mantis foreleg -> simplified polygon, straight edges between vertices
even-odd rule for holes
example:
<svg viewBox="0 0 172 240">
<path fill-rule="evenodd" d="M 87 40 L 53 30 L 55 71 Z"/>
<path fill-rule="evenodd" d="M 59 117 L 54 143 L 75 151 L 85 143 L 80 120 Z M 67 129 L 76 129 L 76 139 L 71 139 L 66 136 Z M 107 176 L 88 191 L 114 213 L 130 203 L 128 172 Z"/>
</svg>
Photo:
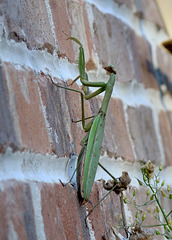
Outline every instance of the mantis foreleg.
<svg viewBox="0 0 172 240">
<path fill-rule="evenodd" d="M 82 114 L 82 118 L 81 122 L 82 120 L 82 125 L 83 129 L 87 132 L 90 130 L 93 120 L 91 120 L 86 126 L 85 120 L 88 118 L 85 118 L 84 103 L 84 95 L 81 91 L 74 89 L 62 86 L 57 84 L 53 81 L 51 77 L 50 78 L 53 84 L 57 86 L 58 87 L 72 91 L 79 93 L 81 97 Z"/>
<path fill-rule="evenodd" d="M 99 94 L 104 91 L 105 91 L 106 85 L 106 83 L 104 82 L 92 82 L 88 81 L 88 76 L 86 72 L 85 71 L 85 61 L 84 50 L 82 45 L 79 40 L 75 38 L 70 36 L 63 32 L 68 38 L 76 42 L 80 46 L 79 49 L 79 61 L 78 66 L 80 75 L 76 78 L 75 79 L 71 84 L 72 86 L 73 82 L 74 82 L 80 78 L 80 80 L 83 86 L 83 90 L 85 95 L 85 99 L 89 99 Z M 91 94 L 89 94 L 89 91 L 88 87 L 99 87 L 101 88 Z"/>
</svg>

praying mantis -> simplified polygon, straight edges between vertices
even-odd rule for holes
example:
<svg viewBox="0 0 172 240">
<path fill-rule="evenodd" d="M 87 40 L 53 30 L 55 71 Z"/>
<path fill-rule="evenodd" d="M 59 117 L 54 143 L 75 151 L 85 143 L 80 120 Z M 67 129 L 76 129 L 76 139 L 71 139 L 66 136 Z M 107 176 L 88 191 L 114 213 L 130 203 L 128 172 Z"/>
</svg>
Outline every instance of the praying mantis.
<svg viewBox="0 0 172 240">
<path fill-rule="evenodd" d="M 99 164 L 99 160 L 101 151 L 101 147 L 104 133 L 106 114 L 110 99 L 112 94 L 113 88 L 115 83 L 116 73 L 112 66 L 105 67 L 105 69 L 110 75 L 109 79 L 107 83 L 103 82 L 91 82 L 88 80 L 88 76 L 85 70 L 85 61 L 84 50 L 82 45 L 79 40 L 64 33 L 68 38 L 79 44 L 79 61 L 78 65 L 79 71 L 79 76 L 73 81 L 71 85 L 80 78 L 82 84 L 82 88 L 83 92 L 77 90 L 62 86 L 58 85 L 52 81 L 57 87 L 59 87 L 76 92 L 77 92 L 81 95 L 82 115 L 82 126 L 86 133 L 87 132 L 86 136 L 82 139 L 81 144 L 82 148 L 78 157 L 77 169 L 78 195 L 82 203 L 88 202 L 94 181 L 97 169 Z M 84 99 L 88 100 L 103 92 L 105 92 L 101 107 L 100 108 L 97 115 L 92 117 L 85 118 L 84 107 Z M 89 94 L 89 87 L 100 87 L 95 91 Z M 79 164 L 84 161 L 83 179 L 81 180 L 82 176 L 81 164 Z M 92 118 L 90 122 L 86 125 L 85 120 L 91 118 Z"/>
</svg>

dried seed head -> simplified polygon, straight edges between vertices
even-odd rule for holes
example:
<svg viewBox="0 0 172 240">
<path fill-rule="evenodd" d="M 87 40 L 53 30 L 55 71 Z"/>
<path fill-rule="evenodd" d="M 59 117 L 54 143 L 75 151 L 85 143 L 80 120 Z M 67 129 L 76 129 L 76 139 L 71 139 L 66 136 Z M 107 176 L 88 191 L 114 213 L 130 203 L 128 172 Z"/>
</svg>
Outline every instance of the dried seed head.
<svg viewBox="0 0 172 240">
<path fill-rule="evenodd" d="M 153 177 L 154 173 L 154 169 L 155 167 L 153 163 L 149 160 L 141 169 L 143 173 L 145 173 L 148 179 L 151 179 Z"/>
</svg>

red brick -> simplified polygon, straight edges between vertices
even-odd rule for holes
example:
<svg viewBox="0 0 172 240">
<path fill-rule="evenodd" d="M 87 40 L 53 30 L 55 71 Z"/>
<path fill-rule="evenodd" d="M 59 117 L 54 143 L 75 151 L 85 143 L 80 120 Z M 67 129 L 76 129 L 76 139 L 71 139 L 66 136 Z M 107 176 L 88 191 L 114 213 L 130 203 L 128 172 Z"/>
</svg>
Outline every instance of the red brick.
<svg viewBox="0 0 172 240">
<path fill-rule="evenodd" d="M 59 1 L 50 0 L 50 5 L 52 13 L 55 29 L 56 36 L 58 41 L 58 50 L 59 56 L 64 56 L 66 55 L 69 59 L 69 61 L 77 61 L 78 63 L 79 49 L 79 45 L 70 40 L 66 41 L 67 37 L 61 32 L 63 31 L 69 35 L 74 37 L 81 41 L 85 50 L 86 50 L 85 44 L 88 48 L 89 52 L 89 57 L 86 56 L 86 62 L 90 60 L 91 58 L 93 46 L 92 38 L 86 9 L 85 7 L 85 3 L 81 1 L 71 1 L 73 2 L 61 0 Z M 77 33 L 74 36 L 73 32 Z M 80 30 L 80 29 L 82 28 L 82 34 Z M 83 27 L 84 24 L 84 29 Z"/>
<path fill-rule="evenodd" d="M 15 1 L 7 0 L 2 0 L 1 3 L 1 15 L 5 16 L 4 22 L 5 28 L 5 33 L 7 34 L 7 38 L 11 39 L 11 38 L 18 42 L 22 41 L 26 42 L 27 47 L 32 49 L 39 48 L 44 48 L 46 44 L 49 48 L 48 52 L 49 50 L 52 54 L 52 51 L 49 47 L 55 44 L 48 17 L 45 2 L 44 0 L 36 1 L 29 0 L 23 1 L 19 0 Z"/>
<path fill-rule="evenodd" d="M 150 45 L 144 38 L 137 35 L 131 28 L 127 27 L 126 26 L 123 30 L 124 37 L 126 40 L 126 46 L 129 48 L 122 47 L 122 51 L 126 51 L 124 53 L 128 55 L 127 59 L 123 59 L 122 60 L 122 68 L 124 65 L 124 69 L 120 69 L 120 65 L 118 70 L 117 72 L 119 76 L 118 80 L 121 81 L 121 73 L 122 75 L 125 68 L 126 70 L 125 65 L 127 65 L 130 61 L 132 76 L 128 71 L 128 77 L 126 73 L 126 81 L 130 82 L 133 78 L 134 79 L 138 82 L 144 84 L 145 88 L 154 88 L 158 89 L 158 86 L 156 78 L 155 79 L 156 74 L 156 70 L 153 65 L 152 58 L 151 46 Z M 133 61 L 130 60 L 131 56 L 132 56 Z M 129 62 L 127 64 L 126 60 Z"/>
<path fill-rule="evenodd" d="M 81 94 L 70 91 L 66 91 L 66 100 L 68 105 L 71 118 L 71 120 L 80 120 L 82 119 L 82 115 L 81 96 L 79 95 Z M 73 138 L 73 143 L 75 146 L 76 152 L 78 155 L 81 148 L 80 143 L 80 142 L 86 134 L 84 130 L 83 129 L 81 121 L 80 123 L 71 123 L 71 130 Z M 93 115 L 91 112 L 89 100 L 85 100 L 84 103 L 84 107 L 85 117 L 89 117 Z M 78 87 L 77 84 L 75 84 L 71 87 L 73 88 L 81 91 L 81 88 Z M 86 120 L 86 124 L 91 120 L 90 118 L 90 120 Z M 96 114 L 98 113 L 97 111 Z"/>
<path fill-rule="evenodd" d="M 160 149 L 159 151 L 158 143 L 154 126 L 154 124 L 152 116 L 152 112 L 150 108 L 143 106 L 141 106 L 137 108 L 132 107 L 128 107 L 127 111 L 129 122 L 128 120 L 129 129 L 134 146 L 136 155 L 138 160 L 149 159 L 158 164 L 161 160 Z"/>
<path fill-rule="evenodd" d="M 165 50 L 162 46 L 158 46 L 160 47 L 157 47 L 157 60 L 160 68 L 156 69 L 159 82 L 161 83 L 159 84 L 164 84 L 166 87 L 167 91 L 170 91 L 168 92 L 172 93 L 172 61 L 171 54 Z M 165 94 L 166 92 L 166 91 L 164 92 Z"/>
<path fill-rule="evenodd" d="M 133 74 L 131 62 L 129 56 L 128 47 L 128 42 L 127 35 L 132 30 L 127 27 L 123 22 L 113 16 L 106 14 L 106 15 L 102 13 L 94 6 L 93 5 L 92 9 L 94 17 L 94 31 L 95 36 L 94 40 L 97 54 L 98 54 L 100 61 L 100 62 L 103 66 L 112 65 L 116 68 L 118 75 L 118 81 L 123 82 L 130 82 L 133 77 Z"/>
<path fill-rule="evenodd" d="M 134 161 L 134 156 L 132 148 L 127 130 L 124 114 L 123 105 L 121 100 L 112 98 L 110 102 L 106 118 L 105 132 L 104 136 L 103 145 L 102 147 L 105 152 L 106 150 L 109 156 L 120 157 L 123 159 L 128 159 L 126 160 Z"/>
<path fill-rule="evenodd" d="M 72 24 L 70 24 L 70 12 L 67 11 L 68 7 L 68 5 L 67 1 L 61 0 L 57 1 L 51 0 L 49 2 L 52 14 L 54 26 L 54 30 L 58 41 L 58 50 L 60 54 L 62 54 L 67 55 L 69 59 L 74 60 L 74 53 L 72 45 L 72 41 L 66 41 L 67 37 L 61 32 L 63 31 L 68 34 L 71 35 L 71 32 Z"/>
<path fill-rule="evenodd" d="M 110 226 L 118 225 L 118 221 L 120 217 L 121 212 L 120 205 L 119 196 L 118 196 L 113 192 L 108 195 L 94 210 L 91 214 L 90 213 L 89 219 L 91 222 L 92 228 L 94 232 L 95 239 L 101 239 L 104 234 L 112 227 Z M 108 192 L 103 188 L 102 183 L 103 182 L 96 182 L 93 187 L 91 194 L 90 201 L 93 206 L 95 206 Z M 89 211 L 93 208 L 92 207 L 89 203 L 85 206 L 87 206 L 87 210 Z"/>
<path fill-rule="evenodd" d="M 65 95 L 66 95 L 66 91 L 53 85 L 49 78 L 43 75 L 39 75 L 39 85 L 41 96 L 42 101 L 44 106 L 46 106 L 46 111 L 47 121 L 48 121 L 51 132 L 51 139 L 53 147 L 54 150 L 57 156 L 63 156 L 67 154 L 68 156 L 72 151 L 70 141 L 71 141 L 67 127 L 71 128 L 71 119 L 69 119 L 69 111 Z M 59 81 L 59 85 L 63 85 L 61 81 Z"/>
<path fill-rule="evenodd" d="M 137 10 L 137 11 L 142 13 L 142 15 L 137 15 L 140 16 L 140 20 L 144 19 L 151 22 L 155 23 L 157 26 L 157 30 L 159 30 L 159 28 L 163 28 L 165 31 L 165 27 L 162 19 L 160 14 L 155 0 L 151 1 L 151 2 L 148 0 L 142 0 L 138 3 L 140 4 L 136 4 Z"/>
<path fill-rule="evenodd" d="M 82 111 L 80 94 L 69 90 L 62 89 L 52 84 L 49 78 L 43 75 L 39 75 L 39 82 L 40 86 L 41 96 L 43 103 L 46 107 L 46 116 L 51 128 L 52 140 L 54 147 L 55 152 L 57 156 L 69 155 L 74 152 L 78 155 L 81 148 L 80 142 L 86 133 L 83 129 L 81 122 L 77 123 L 73 123 L 72 120 L 80 120 L 81 118 Z M 85 101 L 85 115 L 86 117 L 91 115 L 90 107 L 89 105 L 89 101 Z M 65 84 L 60 80 L 54 78 L 54 82 L 57 82 L 58 84 L 63 86 Z M 76 85 L 78 84 L 73 84 L 72 88 L 78 90 L 82 90 Z"/>
<path fill-rule="evenodd" d="M 41 192 L 42 212 L 45 230 L 45 234 L 47 239 L 56 239 L 57 237 L 62 240 L 65 239 L 84 239 L 80 216 L 79 213 L 79 206 L 77 200 L 77 194 L 72 187 L 68 185 L 68 186 L 64 187 L 61 185 L 53 184 L 55 185 L 44 184 L 41 188 Z"/>
<path fill-rule="evenodd" d="M 7 79 L 6 80 L 8 83 L 9 98 L 11 101 L 10 109 L 12 113 L 13 117 L 13 121 L 15 125 L 15 131 L 17 134 L 18 141 L 20 141 L 20 148 L 27 148 L 31 149 L 36 152 L 40 152 L 44 154 L 51 151 L 51 147 L 49 141 L 47 130 L 40 100 L 36 78 L 36 77 L 32 70 L 27 70 L 23 68 L 17 69 L 11 64 L 4 64 L 4 71 Z"/>
<path fill-rule="evenodd" d="M 0 108 L 0 113 L 1 111 L 0 118 L 0 152 L 5 152 L 6 149 L 9 145 L 13 150 L 17 150 L 19 147 L 19 143 L 17 140 L 14 127 L 12 116 L 10 110 L 10 106 L 8 89 L 6 79 L 5 73 L 3 68 L 1 65 L 0 70 L 0 77 L 1 81 L 0 94 L 0 103 L 1 101 Z"/>
<path fill-rule="evenodd" d="M 105 200 L 96 207 L 89 217 L 90 222 L 88 226 L 86 225 L 85 220 L 86 213 L 85 210 L 86 207 L 88 211 L 108 192 L 103 189 L 102 184 L 98 182 L 94 184 L 93 189 L 91 195 L 90 202 L 83 206 L 79 206 L 78 200 L 76 191 L 69 185 L 65 187 L 56 184 L 52 185 L 48 184 L 40 184 L 41 192 L 42 212 L 44 224 L 45 234 L 47 239 L 55 239 L 57 235 L 61 239 L 89 239 L 89 225 L 90 225 L 94 232 L 95 239 L 99 239 L 109 230 L 111 226 L 118 223 L 118 219 L 120 214 L 120 208 L 119 197 L 115 193 L 111 193 Z"/>
<path fill-rule="evenodd" d="M 5 182 L 1 182 L 1 186 L 3 186 L 3 191 L 0 191 L 1 206 L 0 211 L 1 218 L 0 221 L 0 239 L 6 240 L 7 239 L 15 239 L 15 238 L 24 240 L 31 239 L 36 239 L 36 233 L 34 219 L 34 215 L 32 202 L 30 188 L 28 184 L 27 183 L 12 181 L 9 181 Z"/>
<path fill-rule="evenodd" d="M 72 34 L 74 31 L 76 35 L 73 37 L 75 37 L 80 40 L 82 44 L 85 51 L 85 55 L 86 61 L 87 62 L 90 60 L 92 60 L 93 42 L 88 18 L 90 17 L 88 15 L 87 17 L 86 3 L 83 1 L 68 1 L 67 6 L 69 20 L 71 24 Z M 74 46 L 75 55 L 77 60 L 78 60 L 78 54 L 76 50 L 76 47 Z"/>
<path fill-rule="evenodd" d="M 136 4 L 131 0 L 115 0 L 113 1 L 119 5 L 119 7 L 120 7 L 124 5 L 128 8 L 130 9 L 134 9 Z"/>
<path fill-rule="evenodd" d="M 7 210 L 6 193 L 0 190 L 0 202 L 1 206 L 0 211 L 1 218 L 0 219 L 0 238 L 5 240 L 8 239 L 8 221 Z"/>
<path fill-rule="evenodd" d="M 171 122 L 172 116 L 172 112 L 167 112 L 161 111 L 159 114 L 159 125 L 162 141 L 164 150 L 165 158 L 165 165 L 166 167 L 172 165 L 172 158 L 171 160 L 172 152 L 172 127 Z"/>
<path fill-rule="evenodd" d="M 135 37 L 131 39 L 135 39 L 132 46 L 132 50 L 134 62 L 133 63 L 133 67 L 135 70 L 135 77 L 138 82 L 140 82 L 140 81 L 144 84 L 145 88 L 153 88 L 158 89 L 158 84 L 156 78 L 156 68 L 155 70 L 153 65 L 152 58 L 152 52 L 150 44 L 142 37 L 135 35 Z"/>
<path fill-rule="evenodd" d="M 115 66 L 117 65 L 118 81 L 123 82 L 130 82 L 134 78 L 139 82 L 143 82 L 146 88 L 154 88 L 158 89 L 158 87 L 155 76 L 156 72 L 153 65 L 152 60 L 152 54 L 150 48 L 151 48 L 146 40 L 136 35 L 134 31 L 121 21 L 113 16 L 113 17 L 107 14 L 103 14 L 99 12 L 97 8 L 93 6 L 93 12 L 95 20 L 94 24 L 95 36 L 94 40 L 96 47 L 96 51 L 98 55 L 103 66 L 111 64 Z M 155 3 L 151 10 L 156 9 Z M 133 60 L 131 62 L 131 55 Z M 118 57 L 117 61 L 114 60 Z"/>
</svg>

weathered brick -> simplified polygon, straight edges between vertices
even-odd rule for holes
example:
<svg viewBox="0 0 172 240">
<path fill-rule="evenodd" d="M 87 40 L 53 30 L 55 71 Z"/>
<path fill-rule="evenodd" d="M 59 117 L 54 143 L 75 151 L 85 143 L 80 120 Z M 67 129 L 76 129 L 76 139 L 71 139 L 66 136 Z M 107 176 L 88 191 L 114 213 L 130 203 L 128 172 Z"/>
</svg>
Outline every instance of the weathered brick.
<svg viewBox="0 0 172 240">
<path fill-rule="evenodd" d="M 124 5 L 128 8 L 131 9 L 135 9 L 135 3 L 131 0 L 115 0 L 113 1 L 119 5 L 119 7 L 120 7 Z"/>
<path fill-rule="evenodd" d="M 80 216 L 79 213 L 79 206 L 77 200 L 77 194 L 74 190 L 70 185 L 64 187 L 61 185 L 54 184 L 54 185 L 47 184 L 43 184 L 41 188 L 41 194 L 42 212 L 44 224 L 46 239 L 56 239 L 57 235 L 60 240 L 67 239 L 84 239 Z"/>
<path fill-rule="evenodd" d="M 51 0 L 49 2 L 53 19 L 54 27 L 55 34 L 58 41 L 58 53 L 64 55 L 62 54 L 67 55 L 67 56 L 70 60 L 74 60 L 74 53 L 72 45 L 72 41 L 66 41 L 67 37 L 61 32 L 63 31 L 68 34 L 71 35 L 71 27 L 72 29 L 70 22 L 70 11 L 68 12 L 67 10 L 69 9 L 67 8 L 68 4 L 67 1 L 61 0 L 57 1 Z"/>
<path fill-rule="evenodd" d="M 17 140 L 20 144 L 20 148 L 27 148 L 31 149 L 36 152 L 40 152 L 44 154 L 44 153 L 51 152 L 51 147 L 49 141 L 46 125 L 42 110 L 42 106 L 40 100 L 36 78 L 36 77 L 32 70 L 27 70 L 23 68 L 18 68 L 6 63 L 4 66 L 4 72 L 6 77 L 6 81 L 8 85 L 9 96 L 10 102 L 10 110 L 13 117 L 13 123 L 15 127 L 15 132 L 17 136 Z"/>
<path fill-rule="evenodd" d="M 151 1 L 151 2 L 148 0 L 142 0 L 138 3 L 136 3 L 137 10 L 137 14 L 139 18 L 140 16 L 140 20 L 144 19 L 151 22 L 155 23 L 157 26 L 157 30 L 159 30 L 159 28 L 163 28 L 165 30 L 164 24 L 160 14 L 155 0 Z"/>
<path fill-rule="evenodd" d="M 26 42 L 27 47 L 33 49 L 37 48 L 44 49 L 47 45 L 48 51 L 52 53 L 54 44 L 55 44 L 48 17 L 46 6 L 44 0 L 36 1 L 28 0 L 24 1 L 18 0 L 14 1 L 8 0 L 2 0 L 0 7 L 1 15 L 5 16 L 3 21 L 5 33 L 7 38 L 15 40 L 17 43 L 22 41 Z"/>
<path fill-rule="evenodd" d="M 5 152 L 6 149 L 9 145 L 13 150 L 17 150 L 19 147 L 19 143 L 16 136 L 13 121 L 12 116 L 10 110 L 10 102 L 8 88 L 7 84 L 6 79 L 5 73 L 3 68 L 1 64 L 0 69 L 0 77 L 1 81 L 0 94 L 0 135 L 0 152 Z"/>
<path fill-rule="evenodd" d="M 112 98 L 110 102 L 109 107 L 107 112 L 106 121 L 105 132 L 103 142 L 102 149 L 107 152 L 109 156 L 120 157 L 127 160 L 134 161 L 134 156 L 132 148 L 127 130 L 124 114 L 123 105 L 121 100 Z"/>
<path fill-rule="evenodd" d="M 73 31 L 76 35 L 73 37 L 75 37 L 82 43 L 84 50 L 86 63 L 90 61 L 88 60 L 92 60 L 93 43 L 92 36 L 89 23 L 88 16 L 87 17 L 86 3 L 83 1 L 67 1 L 67 7 L 69 20 L 71 24 L 72 34 L 73 36 Z M 78 49 L 77 51 L 75 50 L 79 48 L 75 44 L 74 49 L 76 58 L 78 61 Z M 82 32 L 81 30 L 82 28 Z"/>
<path fill-rule="evenodd" d="M 162 46 L 158 46 L 156 50 L 157 50 L 157 58 L 159 66 L 158 70 L 157 68 L 156 71 L 158 80 L 160 85 L 165 85 L 168 92 L 172 93 L 172 61 L 171 54 L 165 50 Z"/>
<path fill-rule="evenodd" d="M 41 193 L 42 213 L 44 224 L 45 234 L 47 239 L 55 239 L 57 235 L 61 239 L 92 239 L 89 235 L 90 225 L 94 232 L 95 239 L 99 239 L 109 230 L 111 226 L 117 224 L 120 216 L 120 206 L 119 197 L 114 193 L 112 193 L 96 207 L 89 217 L 89 222 L 87 227 L 85 220 L 86 212 L 90 211 L 93 206 L 108 192 L 103 189 L 101 181 L 94 184 L 93 189 L 91 195 L 90 202 L 83 206 L 80 206 L 77 198 L 77 194 L 75 190 L 69 185 L 64 187 L 62 185 L 52 184 L 41 184 L 39 188 L 41 189 Z"/>
<path fill-rule="evenodd" d="M 64 156 L 65 154 L 69 155 L 72 151 L 70 143 L 70 136 L 68 130 L 70 131 L 71 125 L 71 119 L 69 119 L 68 107 L 65 99 L 66 91 L 53 85 L 49 78 L 43 75 L 39 75 L 39 85 L 40 89 L 41 97 L 43 104 L 46 108 L 46 112 L 47 120 L 49 124 L 51 136 L 51 140 L 53 145 L 53 148 L 57 156 Z M 61 81 L 58 85 L 62 85 Z"/>
<path fill-rule="evenodd" d="M 132 29 L 117 17 L 102 12 L 88 2 L 77 0 L 71 1 L 65 0 L 34 1 L 30 0 L 22 1 L 2 0 L 0 7 L 0 16 L 4 15 L 4 33 L 6 38 L 15 40 L 17 42 L 24 41 L 29 49 L 48 49 L 48 52 L 53 53 L 56 44 L 58 48 L 58 58 L 67 56 L 69 62 L 78 62 L 79 45 L 70 40 L 66 41 L 67 37 L 63 34 L 62 30 L 80 40 L 84 47 L 87 71 L 96 69 L 97 60 L 103 65 L 113 64 L 117 68 L 118 78 L 120 82 L 129 84 L 132 79 L 144 84 L 145 88 L 157 88 L 156 78 L 160 72 L 159 80 L 163 79 L 169 89 L 171 89 L 171 60 L 168 58 L 168 67 L 165 66 L 166 54 L 157 51 L 160 69 L 153 69 L 151 50 L 149 45 L 143 37 L 138 37 Z M 57 156 L 69 155 L 74 152 L 78 155 L 80 148 L 80 142 L 85 134 L 80 123 L 72 123 L 71 119 L 77 120 L 81 118 L 81 103 L 79 94 L 55 87 L 51 82 L 48 76 L 35 74 L 32 70 L 7 63 L 0 71 L 2 78 L 0 93 L 1 108 L 0 123 L 0 150 L 4 152 L 7 146 L 11 146 L 15 150 L 25 148 L 44 154 L 53 150 Z M 35 220 L 38 216 L 44 219 L 40 227 L 47 239 L 91 239 L 88 228 L 92 227 L 96 239 L 101 239 L 111 226 L 117 225 L 120 214 L 120 208 L 119 197 L 113 193 L 98 206 L 89 217 L 90 222 L 85 223 L 86 210 L 90 210 L 106 192 L 99 181 L 94 184 L 89 203 L 83 207 L 79 205 L 76 191 L 69 185 L 65 187 L 59 184 L 36 183 L 41 193 L 41 210 L 35 203 L 37 199 L 34 195 L 34 210 L 32 204 L 32 197 L 28 183 L 23 183 L 11 181 L 1 183 L 0 198 L 1 202 L 0 215 L 0 239 L 36 239 L 40 237 L 35 235 L 40 229 L 35 230 Z M 160 152 L 154 124 L 152 117 L 152 110 L 142 106 L 137 108 L 129 107 L 127 111 L 128 115 L 128 124 L 131 135 L 133 146 L 131 144 L 124 113 L 122 100 L 112 98 L 107 112 L 104 138 L 102 146 L 102 152 L 106 152 L 111 157 L 120 157 L 134 162 L 135 158 L 132 147 L 134 146 L 137 159 L 149 158 L 157 163 L 161 160 Z M 114 0 L 121 7 L 124 3 L 140 21 L 144 19 L 154 22 L 159 27 L 163 26 L 153 0 L 151 4 L 147 0 L 141 1 L 140 7 L 134 0 Z M 166 114 L 162 111 L 159 116 L 159 123 L 166 160 L 166 166 L 170 165 L 170 159 L 172 144 L 170 133 L 171 127 Z M 102 97 L 98 96 L 85 103 L 86 116 L 96 115 L 102 103 Z M 143 198 L 144 191 L 139 190 L 139 203 Z M 148 223 L 152 222 L 152 215 L 148 214 Z M 62 79 L 53 79 L 63 85 Z M 93 16 L 86 14 L 93 9 Z M 75 89 L 80 90 L 77 84 L 73 84 Z M 90 28 L 94 30 L 94 40 Z M 39 211 L 35 218 L 34 211 Z M 51 9 L 46 9 L 49 3 Z M 54 25 L 55 35 L 52 31 Z M 150 10 L 146 7 L 150 5 Z M 38 228 L 39 220 L 36 224 Z"/>
<path fill-rule="evenodd" d="M 131 52 L 132 56 L 133 54 L 133 61 L 134 59 L 133 66 L 135 74 L 134 76 L 137 81 L 137 82 L 141 82 L 144 84 L 145 88 L 153 88 L 158 89 L 158 86 L 156 78 L 156 69 L 154 69 L 152 57 L 152 52 L 151 45 L 144 38 L 137 35 L 133 33 L 130 39 L 131 39 L 131 42 L 130 47 L 132 51 Z"/>
<path fill-rule="evenodd" d="M 41 96 L 43 103 L 46 107 L 46 115 L 51 129 L 52 139 L 53 144 L 56 155 L 59 156 L 69 155 L 72 153 L 78 154 L 81 148 L 80 143 L 85 134 L 81 122 L 77 123 L 73 123 L 72 120 L 80 120 L 82 115 L 81 99 L 80 94 L 73 91 L 63 89 L 53 85 L 49 78 L 43 75 L 39 75 L 39 82 L 40 86 Z M 85 115 L 86 117 L 91 115 L 89 101 L 85 101 Z M 58 82 L 58 84 L 64 86 L 64 83 L 58 79 L 54 78 L 53 82 Z M 73 84 L 72 88 L 78 90 L 82 90 L 76 85 L 78 84 Z"/>
<path fill-rule="evenodd" d="M 7 181 L 5 182 L 1 182 L 1 186 L 3 189 L 3 191 L 0 190 L 0 197 L 1 201 L 0 216 L 1 214 L 0 223 L 0 239 L 6 240 L 7 239 L 12 239 L 35 240 L 37 239 L 36 234 L 34 219 L 34 215 L 31 195 L 30 188 L 28 184 L 27 183 L 12 181 Z"/>
<path fill-rule="evenodd" d="M 132 107 L 128 107 L 127 111 L 128 115 L 128 123 L 131 136 L 134 146 L 136 155 L 138 160 L 149 159 L 153 162 L 158 164 L 161 160 L 160 150 L 159 149 L 153 120 L 152 116 L 152 112 L 150 108 L 143 106 L 141 106 L 136 108 Z"/>
<path fill-rule="evenodd" d="M 123 82 L 130 82 L 133 77 L 133 73 L 132 66 L 129 56 L 128 41 L 128 35 L 131 30 L 120 20 L 107 14 L 106 15 L 101 13 L 94 5 L 92 9 L 94 17 L 94 30 L 95 36 L 94 40 L 97 54 L 98 54 L 100 61 L 100 62 L 103 66 L 112 65 L 114 66 L 119 74 L 118 79 L 118 81 Z"/>
<path fill-rule="evenodd" d="M 97 206 L 91 214 L 90 213 L 89 220 L 91 221 L 91 225 L 94 232 L 95 239 L 102 239 L 102 236 L 106 234 L 111 227 L 111 226 L 118 225 L 121 214 L 121 212 L 119 196 L 113 192 L 112 192 Z M 93 187 L 91 194 L 90 201 L 93 205 L 87 204 L 87 211 L 89 211 L 92 209 L 92 205 L 95 206 L 108 192 L 103 188 L 102 183 L 103 182 L 96 182 Z M 123 230 L 122 233 L 124 233 Z"/>
<path fill-rule="evenodd" d="M 165 165 L 166 167 L 171 165 L 172 163 L 172 158 L 171 160 L 172 152 L 172 119 L 172 112 L 167 112 L 161 111 L 159 114 L 159 125 L 161 136 L 162 141 L 164 150 L 165 158 Z"/>
<path fill-rule="evenodd" d="M 0 238 L 5 240 L 8 239 L 8 221 L 7 210 L 7 206 L 6 197 L 7 199 L 6 193 L 1 190 L 0 191 L 0 202 L 1 206 L 0 211 L 1 218 L 0 219 Z M 10 226 L 9 228 L 9 233 L 10 231 Z"/>
<path fill-rule="evenodd" d="M 63 31 L 67 34 L 76 38 L 82 43 L 85 51 L 86 62 L 90 62 L 92 53 L 93 45 L 91 33 L 88 20 L 87 12 L 85 7 L 85 3 L 81 1 L 63 1 L 65 0 L 56 1 L 50 0 L 50 5 L 54 22 L 55 29 L 54 27 L 55 32 L 58 42 L 58 50 L 59 56 L 64 56 L 66 55 L 69 59 L 69 61 L 77 61 L 78 63 L 79 49 L 79 45 L 70 40 L 66 41 L 67 37 L 61 32 Z M 82 32 L 79 30 L 82 29 Z M 75 35 L 72 33 L 75 32 Z M 94 64 L 92 64 L 93 66 L 94 68 Z"/>
<path fill-rule="evenodd" d="M 66 91 L 66 100 L 69 108 L 70 116 L 70 123 L 73 118 L 74 121 L 78 120 L 81 120 L 82 118 L 82 114 L 81 97 L 79 93 L 74 92 L 70 91 Z M 81 122 L 77 123 L 71 123 L 71 131 L 73 140 L 72 145 L 74 145 L 76 150 L 76 152 L 78 155 L 81 148 L 80 143 L 80 142 L 86 134 L 84 130 Z M 84 107 L 85 117 L 89 117 L 93 115 L 91 112 L 90 105 L 90 101 L 86 100 L 84 102 Z M 78 87 L 77 84 L 73 84 L 72 88 L 76 89 L 81 91 L 81 88 Z M 91 119 L 89 119 L 85 121 L 86 125 Z M 97 110 L 96 115 L 98 112 Z"/>
</svg>

